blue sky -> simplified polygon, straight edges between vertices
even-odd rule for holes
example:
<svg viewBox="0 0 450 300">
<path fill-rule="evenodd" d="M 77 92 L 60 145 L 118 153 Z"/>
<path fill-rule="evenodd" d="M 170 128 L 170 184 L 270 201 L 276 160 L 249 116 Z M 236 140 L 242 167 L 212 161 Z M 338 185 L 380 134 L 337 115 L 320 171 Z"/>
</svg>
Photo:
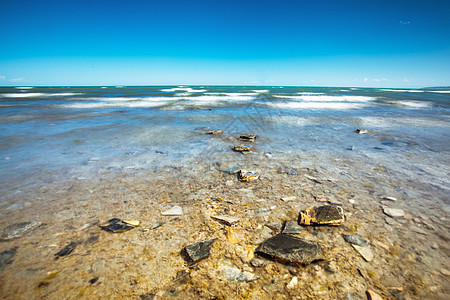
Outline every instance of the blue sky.
<svg viewBox="0 0 450 300">
<path fill-rule="evenodd" d="M 220 1 L 173 0 L 147 1 L 118 0 L 76 1 L 6 1 L 0 1 L 0 85 L 172 85 L 185 84 L 206 85 L 211 84 L 333 86 L 401 87 L 450 86 L 450 0 L 347 1 L 328 0 L 302 1 L 298 0 Z"/>
</svg>

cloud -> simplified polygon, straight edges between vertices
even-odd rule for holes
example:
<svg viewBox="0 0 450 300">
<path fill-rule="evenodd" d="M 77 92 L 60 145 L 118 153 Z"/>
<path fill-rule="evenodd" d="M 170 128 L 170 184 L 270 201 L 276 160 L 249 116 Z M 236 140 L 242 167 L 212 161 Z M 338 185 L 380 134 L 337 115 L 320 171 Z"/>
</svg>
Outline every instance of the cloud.
<svg viewBox="0 0 450 300">
<path fill-rule="evenodd" d="M 0 75 L 0 80 L 5 80 L 7 78 L 4 76 Z"/>
<path fill-rule="evenodd" d="M 400 20 L 400 22 L 399 23 L 403 26 L 408 25 L 412 22 L 409 21 L 406 21 Z"/>
<path fill-rule="evenodd" d="M 378 82 L 382 81 L 381 80 L 377 78 L 376 78 L 374 79 L 373 80 L 373 81 Z"/>
<path fill-rule="evenodd" d="M 364 78 L 364 82 L 367 82 L 368 80 L 368 78 Z"/>
<path fill-rule="evenodd" d="M 403 82 L 409 82 L 409 81 L 406 77 L 405 79 L 404 77 Z"/>
<path fill-rule="evenodd" d="M 19 77 L 21 78 L 15 78 L 8 80 L 11 82 L 19 82 L 24 80 L 26 78 L 23 77 Z"/>
</svg>

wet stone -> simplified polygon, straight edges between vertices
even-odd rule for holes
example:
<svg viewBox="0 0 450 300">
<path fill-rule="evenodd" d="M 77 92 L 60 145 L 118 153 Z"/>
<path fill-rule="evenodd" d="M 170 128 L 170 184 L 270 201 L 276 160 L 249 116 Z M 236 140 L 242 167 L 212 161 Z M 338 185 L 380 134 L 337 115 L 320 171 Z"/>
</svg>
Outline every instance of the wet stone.
<svg viewBox="0 0 450 300">
<path fill-rule="evenodd" d="M 170 209 L 163 212 L 162 213 L 163 216 L 176 216 L 183 215 L 183 212 L 182 207 L 178 206 L 175 206 Z"/>
<path fill-rule="evenodd" d="M 352 247 L 359 252 L 360 255 L 368 262 L 372 261 L 374 257 L 372 252 L 369 247 L 363 247 L 353 244 L 352 243 Z"/>
<path fill-rule="evenodd" d="M 257 279 L 257 276 L 254 274 L 246 271 L 242 271 L 237 268 L 230 266 L 224 265 L 220 265 L 222 266 L 219 266 L 220 277 L 221 277 L 226 280 L 230 281 L 245 282 L 253 281 Z"/>
<path fill-rule="evenodd" d="M 270 238 L 262 243 L 255 251 L 257 253 L 270 256 L 285 261 L 299 263 L 308 264 L 316 260 L 322 259 L 322 250 L 319 244 L 315 242 L 303 239 L 287 234 L 281 233 Z"/>
<path fill-rule="evenodd" d="M 225 224 L 230 226 L 240 221 L 240 219 L 236 217 L 225 215 L 215 215 L 210 217 Z"/>
<path fill-rule="evenodd" d="M 363 247 L 367 246 L 369 243 L 367 240 L 360 237 L 356 235 L 343 235 L 343 238 L 349 243 Z"/>
<path fill-rule="evenodd" d="M 284 196 L 286 197 L 281 197 L 281 200 L 285 202 L 293 201 L 297 199 L 297 197 L 295 196 Z"/>
<path fill-rule="evenodd" d="M 239 138 L 242 140 L 247 141 L 252 141 L 256 140 L 256 136 L 257 138 L 256 134 L 243 134 L 242 136 L 241 134 Z"/>
<path fill-rule="evenodd" d="M 403 210 L 402 209 L 390 208 L 386 206 L 383 206 L 383 212 L 387 215 L 393 218 L 404 217 L 405 215 Z"/>
<path fill-rule="evenodd" d="M 235 151 L 244 153 L 242 152 L 249 152 L 253 151 L 254 147 L 253 145 L 246 146 L 240 145 L 238 146 L 234 146 L 233 149 Z"/>
<path fill-rule="evenodd" d="M 11 249 L 0 253 L 0 270 L 2 270 L 6 265 L 11 263 L 12 261 L 13 256 L 15 255 L 18 248 L 19 247 L 15 247 Z"/>
<path fill-rule="evenodd" d="M 241 182 L 249 182 L 258 179 L 260 175 L 256 172 L 254 171 L 240 170 L 239 173 L 239 177 L 238 177 Z"/>
<path fill-rule="evenodd" d="M 17 223 L 7 226 L 0 234 L 0 241 L 7 241 L 18 238 L 24 234 L 36 228 L 42 224 L 41 222 L 31 221 L 33 222 L 25 222 Z"/>
<path fill-rule="evenodd" d="M 108 220 L 107 224 L 99 226 L 103 229 L 115 233 L 119 233 L 127 231 L 132 229 L 136 227 L 136 226 L 131 225 L 124 222 L 121 219 L 115 218 Z"/>
<path fill-rule="evenodd" d="M 187 246 L 183 249 L 186 259 L 190 262 L 197 262 L 209 256 L 211 247 L 215 239 L 210 239 L 203 241 L 194 243 Z"/>
<path fill-rule="evenodd" d="M 315 207 L 310 207 L 300 212 L 299 220 L 299 224 L 306 225 L 341 225 L 344 221 L 344 213 L 342 207 L 331 205 L 327 205 L 323 206 Z"/>
<path fill-rule="evenodd" d="M 64 256 L 68 255 L 73 252 L 73 251 L 76 247 L 78 244 L 79 243 L 75 241 L 73 242 L 72 242 L 68 245 L 59 251 L 55 254 L 55 259 L 57 259 Z"/>
<path fill-rule="evenodd" d="M 301 233 L 302 229 L 298 224 L 296 221 L 289 220 L 285 222 L 284 227 L 282 233 L 289 234 L 297 234 Z"/>
</svg>

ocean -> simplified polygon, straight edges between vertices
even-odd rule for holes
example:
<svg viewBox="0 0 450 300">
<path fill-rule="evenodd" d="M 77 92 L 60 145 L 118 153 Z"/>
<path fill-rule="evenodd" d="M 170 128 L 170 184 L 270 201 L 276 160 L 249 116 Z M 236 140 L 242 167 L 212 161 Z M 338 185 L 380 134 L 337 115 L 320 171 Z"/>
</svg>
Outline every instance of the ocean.
<svg viewBox="0 0 450 300">
<path fill-rule="evenodd" d="M 425 251 L 434 251 L 430 256 L 435 262 L 420 258 L 438 287 L 428 293 L 446 293 L 445 280 L 433 277 L 448 260 L 444 253 L 448 247 L 450 195 L 450 89 L 409 89 L 266 86 L 107 86 L 100 87 L 0 87 L 0 187 L 1 227 L 25 219 L 38 219 L 48 225 L 52 234 L 78 226 L 94 217 L 106 222 L 113 212 L 146 221 L 150 213 L 143 203 L 153 196 L 159 201 L 148 204 L 159 212 L 158 207 L 181 202 L 192 212 L 199 202 L 228 195 L 229 201 L 260 207 L 265 199 L 274 213 L 266 222 L 289 217 L 288 211 L 300 209 L 308 203 L 313 204 L 316 194 L 333 195 L 358 218 L 359 233 L 369 235 L 369 224 L 380 224 L 374 232 L 384 236 L 386 230 L 397 236 L 382 243 L 412 251 L 417 258 Z M 230 171 L 233 167 L 254 169 L 260 173 L 260 184 L 237 186 Z M 387 196 L 396 198 L 395 206 L 406 211 L 406 218 L 396 223 L 381 212 Z M 408 245 L 417 239 L 418 232 L 404 227 L 415 225 L 430 231 L 420 235 L 434 248 L 410 249 Z M 285 194 L 293 194 L 306 202 L 283 208 L 277 201 Z M 333 297 L 344 291 L 357 293 L 358 283 L 350 278 L 344 288 L 326 295 Z M 22 271 L 17 277 L 38 282 L 43 273 Z M 45 236 L 43 227 L 33 242 L 63 245 Z M 254 145 L 254 151 L 246 155 L 232 150 L 237 144 Z M 32 295 L 29 288 L 12 282 L 4 283 L 27 295 Z M 239 140 L 240 134 L 257 134 L 257 139 L 252 143 Z M 76 224 L 69 228 L 52 229 L 51 223 L 64 224 L 69 221 Z M 68 280 L 52 292 L 74 289 Z M 144 294 L 144 289 L 156 289 L 159 283 L 155 281 L 153 285 L 141 286 L 136 293 Z M 48 271 L 54 269 L 40 256 L 41 267 Z M 131 191 L 141 196 L 128 199 L 125 194 Z M 175 264 L 167 269 L 176 273 L 181 267 Z M 90 200 L 98 187 L 104 193 Z M 406 288 L 412 276 L 398 283 Z M 150 227 L 158 219 L 155 215 L 146 225 Z M 113 243 L 109 234 L 102 243 Z M 420 292 L 408 290 L 409 295 L 418 296 Z M 222 130 L 222 134 L 208 134 L 213 130 Z M 198 185 L 196 192 L 189 193 L 189 189 Z M 405 262 L 389 261 L 390 266 Z M 108 197 L 102 205 L 96 200 Z M 420 277 L 419 268 L 411 273 Z M 403 278 L 394 272 L 391 278 Z M 39 256 L 50 255 L 50 249 Z M 174 245 L 181 246 L 185 241 L 180 241 Z M 318 178 L 315 183 L 307 178 Z M 401 259 L 411 259 L 405 254 Z M 112 280 L 111 285 L 121 284 Z"/>
</svg>

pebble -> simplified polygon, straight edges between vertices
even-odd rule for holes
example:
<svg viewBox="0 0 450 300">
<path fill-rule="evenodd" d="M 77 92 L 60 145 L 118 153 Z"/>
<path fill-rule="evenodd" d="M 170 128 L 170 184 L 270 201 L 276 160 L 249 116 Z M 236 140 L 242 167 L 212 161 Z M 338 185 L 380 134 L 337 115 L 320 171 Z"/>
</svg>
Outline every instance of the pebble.
<svg viewBox="0 0 450 300">
<path fill-rule="evenodd" d="M 237 268 L 230 266 L 224 265 L 220 265 L 219 268 L 220 276 L 224 279 L 230 281 L 247 282 L 256 280 L 258 277 L 254 274 L 246 271 L 242 271 Z"/>
<path fill-rule="evenodd" d="M 358 251 L 363 258 L 368 262 L 369 262 L 373 260 L 374 256 L 372 252 L 369 247 L 363 247 L 353 244 L 352 243 L 353 248 Z"/>
<path fill-rule="evenodd" d="M 322 258 L 322 249 L 318 243 L 286 234 L 281 233 L 270 238 L 262 243 L 255 251 L 255 253 L 260 253 L 291 262 L 296 262 L 306 264 L 311 263 L 311 262 Z"/>
<path fill-rule="evenodd" d="M 399 217 L 404 217 L 405 215 L 403 210 L 402 209 L 390 208 L 386 206 L 383 206 L 383 212 L 387 215 L 394 218 Z"/>
<path fill-rule="evenodd" d="M 235 217 L 226 215 L 215 215 L 210 217 L 216 220 L 220 221 L 230 226 L 240 221 L 240 218 Z"/>
<path fill-rule="evenodd" d="M 353 199 L 349 199 L 348 202 L 352 204 L 355 204 L 357 202 Z"/>
<path fill-rule="evenodd" d="M 17 250 L 17 247 L 15 247 L 11 249 L 0 253 L 0 270 L 2 270 L 6 265 L 11 263 L 12 262 L 12 258 L 15 254 Z"/>
<path fill-rule="evenodd" d="M 65 247 L 59 251 L 55 254 L 55 259 L 57 259 L 61 257 L 65 256 L 73 252 L 73 251 L 76 247 L 78 244 L 78 242 L 72 242 Z"/>
<path fill-rule="evenodd" d="M 397 198 L 388 196 L 386 197 L 381 198 L 384 200 L 393 201 L 397 201 Z"/>
<path fill-rule="evenodd" d="M 202 259 L 207 258 L 210 254 L 211 247 L 215 239 L 208 239 L 208 240 L 197 242 L 189 245 L 184 248 L 184 252 L 190 262 L 194 262 L 194 263 L 199 261 Z"/>
<path fill-rule="evenodd" d="M 183 212 L 182 207 L 178 206 L 175 206 L 171 208 L 170 209 L 163 212 L 162 213 L 163 216 L 176 216 L 183 215 Z"/>
<path fill-rule="evenodd" d="M 367 246 L 369 242 L 367 240 L 360 237 L 356 235 L 343 235 L 343 238 L 348 242 L 352 244 L 357 245 L 363 247 Z"/>
<path fill-rule="evenodd" d="M 281 200 L 285 202 L 293 201 L 297 199 L 297 197 L 295 196 L 284 196 L 286 197 L 281 197 Z"/>
<path fill-rule="evenodd" d="M 289 289 L 292 289 L 296 287 L 298 283 L 298 279 L 295 275 L 287 285 L 288 290 Z"/>
<path fill-rule="evenodd" d="M 42 224 L 41 222 L 33 221 L 29 222 L 25 222 L 17 223 L 7 226 L 0 234 L 0 241 L 8 241 L 13 239 L 18 238 L 27 232 L 28 232 L 36 228 Z"/>
<path fill-rule="evenodd" d="M 305 177 L 316 183 L 321 184 L 322 182 L 318 179 L 314 177 L 307 174 L 304 174 Z"/>
<path fill-rule="evenodd" d="M 265 157 L 270 159 L 271 157 L 272 159 L 272 154 L 269 152 L 268 152 L 264 153 L 264 155 Z"/>
<path fill-rule="evenodd" d="M 368 299 L 371 300 L 383 300 L 383 298 L 381 296 L 374 292 L 370 290 L 367 290 Z"/>
<path fill-rule="evenodd" d="M 282 233 L 291 234 L 296 234 L 301 233 L 302 229 L 298 224 L 296 221 L 291 220 L 287 220 L 285 223 Z"/>
<path fill-rule="evenodd" d="M 446 269 L 441 269 L 440 271 L 443 275 L 448 276 L 450 276 L 450 271 Z"/>
</svg>

